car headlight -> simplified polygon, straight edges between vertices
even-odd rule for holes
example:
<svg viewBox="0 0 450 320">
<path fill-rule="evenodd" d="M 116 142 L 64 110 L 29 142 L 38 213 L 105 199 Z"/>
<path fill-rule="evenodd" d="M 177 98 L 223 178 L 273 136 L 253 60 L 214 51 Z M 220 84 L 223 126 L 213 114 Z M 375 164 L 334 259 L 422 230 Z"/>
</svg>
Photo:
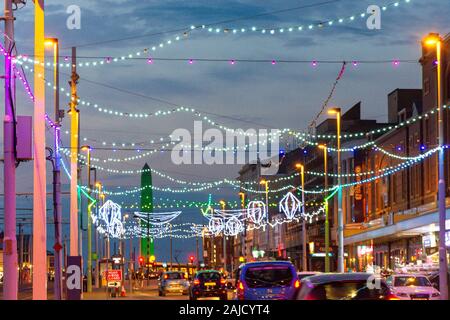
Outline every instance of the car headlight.
<svg viewBox="0 0 450 320">
<path fill-rule="evenodd" d="M 396 293 L 397 296 L 402 297 L 408 297 L 408 294 L 406 293 Z"/>
<path fill-rule="evenodd" d="M 440 295 L 440 293 L 434 293 L 433 292 L 432 297 L 439 297 Z"/>
</svg>

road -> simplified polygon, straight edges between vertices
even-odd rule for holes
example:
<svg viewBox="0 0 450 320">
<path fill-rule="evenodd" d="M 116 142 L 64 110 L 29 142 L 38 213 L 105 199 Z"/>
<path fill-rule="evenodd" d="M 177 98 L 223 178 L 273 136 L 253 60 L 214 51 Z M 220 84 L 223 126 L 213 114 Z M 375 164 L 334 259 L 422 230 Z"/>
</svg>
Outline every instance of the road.
<svg viewBox="0 0 450 320">
<path fill-rule="evenodd" d="M 94 289 L 94 292 L 90 293 L 83 293 L 83 300 L 189 300 L 189 297 L 187 295 L 175 294 L 170 294 L 162 297 L 158 295 L 158 291 L 157 280 L 150 280 L 149 283 L 145 282 L 143 287 L 138 289 L 136 287 L 131 294 L 128 290 L 125 297 L 120 297 L 112 298 L 107 296 L 105 289 Z M 229 299 L 233 298 L 233 294 L 230 290 L 229 295 Z M 126 290 L 130 287 L 126 284 Z M 206 300 L 212 300 L 211 298 Z"/>
<path fill-rule="evenodd" d="M 135 288 L 131 293 L 128 291 L 129 287 L 129 283 L 126 283 L 126 291 L 125 297 L 120 297 L 112 298 L 108 296 L 104 288 L 96 289 L 94 287 L 92 293 L 83 292 L 82 300 L 189 300 L 188 295 L 174 294 L 170 294 L 163 297 L 158 295 L 158 291 L 157 280 L 150 280 L 149 283 L 145 282 L 143 288 Z M 32 300 L 32 288 L 31 284 L 20 286 L 19 291 L 19 300 Z M 48 300 L 53 300 L 53 282 L 48 282 Z M 0 300 L 3 300 L 3 289 L 0 285 Z M 233 291 L 229 291 L 228 298 L 232 299 L 233 295 Z M 207 300 L 212 300 L 215 298 L 208 298 Z"/>
</svg>

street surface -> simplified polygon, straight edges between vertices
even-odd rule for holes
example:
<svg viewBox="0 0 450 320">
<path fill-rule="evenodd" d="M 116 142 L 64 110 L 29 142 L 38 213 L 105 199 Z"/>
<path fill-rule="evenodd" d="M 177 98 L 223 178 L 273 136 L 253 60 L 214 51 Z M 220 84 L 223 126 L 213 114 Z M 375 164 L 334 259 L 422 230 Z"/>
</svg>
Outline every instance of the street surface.
<svg viewBox="0 0 450 320">
<path fill-rule="evenodd" d="M 105 288 L 100 288 L 98 289 L 94 288 L 92 293 L 83 292 L 83 300 L 189 300 L 189 295 L 173 294 L 169 294 L 165 296 L 158 296 L 158 287 L 157 280 L 149 280 L 148 282 L 144 281 L 144 288 L 134 289 L 131 293 L 128 291 L 130 283 L 126 282 L 126 288 L 127 292 L 125 297 L 116 297 L 114 298 L 107 296 Z M 232 299 L 233 295 L 234 295 L 232 291 L 228 291 L 228 299 Z M 214 300 L 217 298 L 206 298 L 202 300 Z"/>
</svg>

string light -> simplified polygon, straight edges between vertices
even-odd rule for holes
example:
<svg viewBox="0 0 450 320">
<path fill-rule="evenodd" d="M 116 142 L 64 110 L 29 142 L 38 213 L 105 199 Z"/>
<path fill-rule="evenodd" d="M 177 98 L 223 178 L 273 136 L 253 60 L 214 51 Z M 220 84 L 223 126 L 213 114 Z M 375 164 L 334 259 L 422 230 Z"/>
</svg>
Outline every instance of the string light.
<svg viewBox="0 0 450 320">
<path fill-rule="evenodd" d="M 294 31 L 302 33 L 318 29 L 322 30 L 326 27 L 330 27 L 347 23 L 352 23 L 357 20 L 356 17 L 360 17 L 362 19 L 366 19 L 366 13 L 362 12 L 343 17 L 311 24 L 306 27 L 302 25 L 283 26 L 272 28 L 267 33 L 267 28 L 253 26 L 250 28 L 237 27 L 205 28 L 205 24 L 193 25 L 183 31 L 183 37 L 179 34 L 172 36 L 168 39 L 158 44 L 142 50 L 122 55 L 114 58 L 109 56 L 103 57 L 98 59 L 85 62 L 78 62 L 77 67 L 96 67 L 108 65 L 113 65 L 119 62 L 127 62 L 134 59 L 139 58 L 148 53 L 149 51 L 154 52 L 174 43 L 178 42 L 182 39 L 188 36 L 191 32 L 200 31 L 207 32 L 210 34 L 229 34 L 234 35 L 238 34 L 242 35 L 246 34 L 250 35 L 258 33 L 265 35 L 277 35 L 290 34 Z M 36 64 L 40 64 L 44 66 L 51 66 L 53 63 L 45 63 L 36 59 L 32 59 L 20 54 L 17 58 L 20 61 Z M 382 7 L 382 11 L 386 11 L 391 7 L 399 7 L 401 3 L 410 3 L 410 0 L 405 0 L 402 2 L 396 2 L 390 3 Z M 60 63 L 59 67 L 66 68 L 70 68 L 71 64 L 66 61 L 66 63 Z M 194 61 L 189 60 L 189 64 Z M 338 24 L 333 23 L 337 20 Z"/>
</svg>

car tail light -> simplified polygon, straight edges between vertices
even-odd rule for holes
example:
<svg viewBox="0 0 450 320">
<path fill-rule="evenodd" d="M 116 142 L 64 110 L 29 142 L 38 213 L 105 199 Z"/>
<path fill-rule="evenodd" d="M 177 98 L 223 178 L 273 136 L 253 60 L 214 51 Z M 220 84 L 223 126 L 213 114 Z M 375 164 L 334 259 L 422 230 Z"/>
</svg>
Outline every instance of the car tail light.
<svg viewBox="0 0 450 320">
<path fill-rule="evenodd" d="M 243 283 L 239 281 L 237 284 L 237 296 L 238 300 L 244 300 L 244 287 Z"/>
<path fill-rule="evenodd" d="M 200 284 L 200 280 L 196 279 L 193 281 L 194 286 L 195 285 L 199 285 Z"/>
<path fill-rule="evenodd" d="M 168 279 L 168 275 L 166 275 L 168 274 L 164 275 L 164 279 Z"/>
<path fill-rule="evenodd" d="M 226 280 L 225 279 L 221 279 L 220 282 L 222 284 L 226 284 Z"/>
<path fill-rule="evenodd" d="M 296 288 L 296 289 L 300 288 L 300 281 L 298 280 L 296 280 L 294 284 L 294 288 Z"/>
</svg>

